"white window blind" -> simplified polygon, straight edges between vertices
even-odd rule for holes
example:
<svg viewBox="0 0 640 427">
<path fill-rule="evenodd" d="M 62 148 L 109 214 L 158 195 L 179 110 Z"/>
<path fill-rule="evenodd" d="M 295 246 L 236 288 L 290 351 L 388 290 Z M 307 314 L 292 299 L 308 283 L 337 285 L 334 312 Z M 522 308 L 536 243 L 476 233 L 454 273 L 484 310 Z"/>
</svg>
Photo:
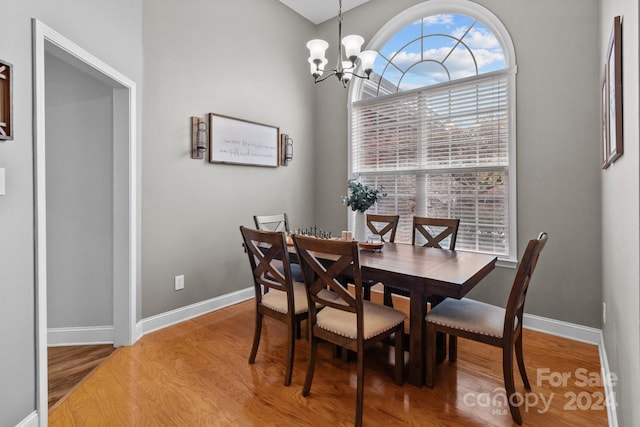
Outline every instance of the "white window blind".
<svg viewBox="0 0 640 427">
<path fill-rule="evenodd" d="M 354 102 L 352 110 L 352 173 L 367 185 L 383 188 L 388 195 L 371 209 L 378 213 L 401 215 L 396 241 L 411 241 L 412 215 L 461 219 L 456 249 L 491 253 L 500 256 L 509 256 L 509 112 L 509 77 L 505 70 L 410 91 Z"/>
</svg>

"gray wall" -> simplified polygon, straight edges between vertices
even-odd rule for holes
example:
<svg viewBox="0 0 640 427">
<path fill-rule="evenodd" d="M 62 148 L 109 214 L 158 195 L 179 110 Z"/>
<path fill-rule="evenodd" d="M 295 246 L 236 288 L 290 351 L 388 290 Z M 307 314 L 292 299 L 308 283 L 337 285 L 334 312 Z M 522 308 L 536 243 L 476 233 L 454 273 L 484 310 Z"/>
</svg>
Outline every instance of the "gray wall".
<svg viewBox="0 0 640 427">
<path fill-rule="evenodd" d="M 138 90 L 142 90 L 142 71 L 141 2 L 137 0 L 92 1 L 76 0 L 24 0 L 16 1 L 0 0 L 3 36 L 0 40 L 0 58 L 14 64 L 14 118 L 15 140 L 0 142 L 0 167 L 6 168 L 7 196 L 0 196 L 0 333 L 3 348 L 12 350 L 0 352 L 0 426 L 16 425 L 35 409 L 35 306 L 33 226 L 32 70 L 32 53 L 31 18 L 36 17 L 138 83 Z M 141 119 L 141 103 L 139 103 L 138 118 Z"/>
<path fill-rule="evenodd" d="M 313 25 L 277 1 L 251 0 L 192 0 L 188 3 L 171 0 L 145 0 L 144 5 L 145 103 L 142 194 L 143 272 L 142 317 L 147 317 L 249 287 L 251 278 L 238 227 L 253 224 L 252 215 L 288 212 L 292 226 L 311 225 L 314 219 L 313 169 L 316 163 L 313 158 L 313 83 L 308 71 L 306 41 L 313 35 Z M 191 159 L 190 116 L 204 116 L 209 113 L 222 114 L 278 127 L 294 139 L 294 161 L 287 167 L 272 168 L 216 164 Z M 185 275 L 185 289 L 174 292 L 174 275 Z"/>
<path fill-rule="evenodd" d="M 518 256 L 522 254 L 527 242 L 541 231 L 547 231 L 550 237 L 528 297 L 526 309 L 528 313 L 593 327 L 601 326 L 601 271 L 599 111 L 600 52 L 592 47 L 599 44 L 599 36 L 593 29 L 599 26 L 599 2 L 595 0 L 542 0 L 533 2 L 519 1 L 483 0 L 478 2 L 493 12 L 507 28 L 515 45 L 517 65 L 517 166 Z M 341 230 L 347 225 L 347 210 L 341 207 L 341 196 L 346 193 L 347 153 L 347 92 L 335 81 L 328 81 L 316 88 L 318 114 L 315 123 L 316 164 L 328 166 L 315 172 L 316 222 Z M 343 29 L 363 35 L 368 42 L 384 24 L 401 12 L 421 1 L 416 0 L 395 2 L 374 0 L 345 14 Z M 498 267 L 470 296 L 499 305 L 505 304 L 516 270 Z M 333 41 L 337 30 L 335 20 L 319 26 L 322 38 Z"/>
<path fill-rule="evenodd" d="M 53 55 L 47 53 L 45 82 L 46 94 L 46 162 L 47 200 L 47 311 L 49 328 L 113 325 L 113 124 L 113 91 L 111 87 Z"/>
<path fill-rule="evenodd" d="M 603 65 L 615 15 L 623 16 L 623 97 L 624 155 L 606 170 L 601 171 L 602 193 L 603 277 L 603 299 L 607 307 L 606 322 L 603 326 L 604 341 L 610 369 L 618 377 L 614 389 L 616 395 L 619 422 L 621 426 L 637 425 L 640 418 L 640 319 L 640 229 L 639 172 L 640 164 L 638 144 L 640 115 L 639 106 L 639 16 L 640 11 L 637 0 L 603 0 L 601 8 L 599 51 L 599 63 Z"/>
</svg>

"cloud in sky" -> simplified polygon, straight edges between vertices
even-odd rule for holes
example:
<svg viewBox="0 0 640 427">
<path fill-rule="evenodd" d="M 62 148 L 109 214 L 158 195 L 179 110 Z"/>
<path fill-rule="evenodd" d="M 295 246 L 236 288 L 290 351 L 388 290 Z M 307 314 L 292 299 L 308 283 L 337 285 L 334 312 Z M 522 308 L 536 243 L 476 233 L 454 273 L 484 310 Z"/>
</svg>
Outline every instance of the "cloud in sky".
<svg viewBox="0 0 640 427">
<path fill-rule="evenodd" d="M 393 60 L 394 64 L 398 65 L 401 69 L 405 70 L 424 59 L 439 62 L 444 60 L 444 65 L 450 72 L 452 76 L 457 76 L 462 73 L 465 76 L 475 74 L 475 66 L 472 55 L 468 50 L 460 46 L 451 53 L 451 47 L 447 46 L 443 47 L 431 49 L 424 52 L 423 56 L 418 53 L 402 52 L 398 52 Z M 474 49 L 473 52 L 479 69 L 481 70 L 485 67 L 505 60 L 502 52 L 488 49 Z"/>
<path fill-rule="evenodd" d="M 469 47 L 473 49 L 476 48 L 489 49 L 502 48 L 494 35 L 486 29 L 473 27 L 466 35 L 463 40 Z M 454 37 L 459 38 L 463 36 L 468 29 L 465 27 L 459 27 L 454 30 L 452 34 Z"/>
<path fill-rule="evenodd" d="M 434 15 L 424 18 L 423 21 L 425 25 L 451 25 L 454 21 L 454 15 L 446 14 L 441 14 L 439 15 Z M 417 23 L 421 23 L 418 20 Z"/>
</svg>

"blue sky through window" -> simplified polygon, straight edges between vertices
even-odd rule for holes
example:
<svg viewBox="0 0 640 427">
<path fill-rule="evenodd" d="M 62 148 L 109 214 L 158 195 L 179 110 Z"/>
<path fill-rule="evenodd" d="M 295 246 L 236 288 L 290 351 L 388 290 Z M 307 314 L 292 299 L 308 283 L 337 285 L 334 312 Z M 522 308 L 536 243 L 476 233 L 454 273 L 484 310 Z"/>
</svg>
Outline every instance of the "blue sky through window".
<svg viewBox="0 0 640 427">
<path fill-rule="evenodd" d="M 374 65 L 374 72 L 382 76 L 388 82 L 396 86 L 402 91 L 480 74 L 506 68 L 504 53 L 496 37 L 486 26 L 472 18 L 463 15 L 441 14 L 424 18 L 409 25 L 399 31 L 382 47 Z"/>
</svg>

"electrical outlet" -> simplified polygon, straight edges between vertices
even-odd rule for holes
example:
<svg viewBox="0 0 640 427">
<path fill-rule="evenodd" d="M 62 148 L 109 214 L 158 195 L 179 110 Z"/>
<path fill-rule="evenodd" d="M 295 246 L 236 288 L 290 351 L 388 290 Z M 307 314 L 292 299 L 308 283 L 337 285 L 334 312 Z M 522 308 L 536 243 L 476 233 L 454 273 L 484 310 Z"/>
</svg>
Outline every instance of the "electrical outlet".
<svg viewBox="0 0 640 427">
<path fill-rule="evenodd" d="M 179 275 L 174 277 L 174 290 L 179 290 L 184 289 L 184 275 Z"/>
<path fill-rule="evenodd" d="M 602 315 L 603 325 L 606 324 L 606 304 L 607 303 L 603 302 L 603 308 Z"/>
</svg>

